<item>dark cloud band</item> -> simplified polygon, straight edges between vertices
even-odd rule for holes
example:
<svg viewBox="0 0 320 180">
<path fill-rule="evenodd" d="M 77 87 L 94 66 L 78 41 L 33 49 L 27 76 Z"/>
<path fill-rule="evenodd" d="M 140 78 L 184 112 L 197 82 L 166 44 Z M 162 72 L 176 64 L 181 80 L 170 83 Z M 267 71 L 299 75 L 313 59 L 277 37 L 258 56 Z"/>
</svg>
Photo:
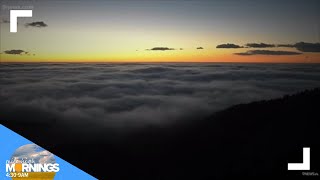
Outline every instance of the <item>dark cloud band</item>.
<svg viewBox="0 0 320 180">
<path fill-rule="evenodd" d="M 40 22 L 36 22 L 26 23 L 25 26 L 28 27 L 37 27 L 38 28 L 47 27 L 48 25 L 42 21 L 38 21 Z"/>
<path fill-rule="evenodd" d="M 148 49 L 146 50 L 157 51 L 163 51 L 172 50 L 176 50 L 174 48 L 162 47 L 153 47 L 155 48 Z"/>
<path fill-rule="evenodd" d="M 300 51 L 303 52 L 316 52 L 314 53 L 320 52 L 320 43 L 314 43 L 298 42 L 300 43 L 292 44 L 282 44 L 278 45 L 278 47 L 282 47 L 295 48 Z"/>
<path fill-rule="evenodd" d="M 287 51 L 279 51 L 263 50 L 251 50 L 246 52 L 240 53 L 235 53 L 233 54 L 245 56 L 258 55 L 298 55 L 303 54 L 299 52 Z"/>
<path fill-rule="evenodd" d="M 242 48 L 244 47 L 234 44 L 226 43 L 228 44 L 221 44 L 216 46 L 216 48 Z"/>
<path fill-rule="evenodd" d="M 29 53 L 23 50 L 7 50 L 3 52 L 6 54 L 15 55 L 20 55 L 27 54 Z"/>
<path fill-rule="evenodd" d="M 268 48 L 277 47 L 273 44 L 259 43 L 248 43 L 247 42 L 246 47 L 253 48 Z"/>
<path fill-rule="evenodd" d="M 296 49 L 302 52 L 320 52 L 320 43 L 311 43 L 299 42 L 301 43 L 296 43 L 294 46 Z"/>
</svg>

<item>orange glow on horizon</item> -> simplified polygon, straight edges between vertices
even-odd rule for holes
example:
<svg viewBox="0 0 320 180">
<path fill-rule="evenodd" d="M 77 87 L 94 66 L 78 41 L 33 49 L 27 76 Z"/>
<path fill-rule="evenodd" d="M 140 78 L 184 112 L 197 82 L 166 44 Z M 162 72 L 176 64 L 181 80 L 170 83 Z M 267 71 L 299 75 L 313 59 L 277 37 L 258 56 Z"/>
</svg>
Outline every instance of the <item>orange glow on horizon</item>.
<svg viewBox="0 0 320 180">
<path fill-rule="evenodd" d="M 311 53 L 307 55 L 303 54 L 302 55 L 286 56 L 259 55 L 245 56 L 230 54 L 220 53 L 222 54 L 215 54 L 209 51 L 198 53 L 182 53 L 180 54 L 176 52 L 175 53 L 159 52 L 151 52 L 151 54 L 142 53 L 134 55 L 124 54 L 118 56 L 114 55 L 106 58 L 99 55 L 92 56 L 84 55 L 78 57 L 70 55 L 53 56 L 29 55 L 13 55 L 1 54 L 0 58 L 0 62 L 65 62 L 84 62 L 88 63 L 101 62 L 110 62 L 114 63 L 119 62 L 119 63 L 128 62 L 142 62 L 140 63 L 149 62 L 211 62 L 227 62 L 260 63 L 320 63 L 320 59 L 318 55 L 314 53 L 314 54 Z"/>
</svg>

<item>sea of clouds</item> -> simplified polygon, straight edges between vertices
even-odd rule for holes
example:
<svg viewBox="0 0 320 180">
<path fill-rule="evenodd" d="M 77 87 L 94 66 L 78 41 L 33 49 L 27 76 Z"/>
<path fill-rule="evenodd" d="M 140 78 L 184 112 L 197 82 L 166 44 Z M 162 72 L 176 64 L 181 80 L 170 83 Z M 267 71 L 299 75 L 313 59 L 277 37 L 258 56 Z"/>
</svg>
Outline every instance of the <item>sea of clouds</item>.
<svg viewBox="0 0 320 180">
<path fill-rule="evenodd" d="M 188 63 L 176 64 L 172 63 L 164 64 L 115 64 L 109 63 L 99 64 L 81 63 L 77 64 L 71 63 L 52 64 L 54 63 L 9 64 L 1 63 L 0 68 L 0 111 L 2 115 L 17 123 L 43 124 L 74 127 L 83 131 L 94 132 L 98 129 L 132 127 L 156 126 L 182 122 L 186 120 L 200 120 L 213 113 L 235 104 L 251 102 L 251 101 L 281 97 L 281 96 L 320 86 L 320 65 L 312 64 L 218 64 Z"/>
</svg>

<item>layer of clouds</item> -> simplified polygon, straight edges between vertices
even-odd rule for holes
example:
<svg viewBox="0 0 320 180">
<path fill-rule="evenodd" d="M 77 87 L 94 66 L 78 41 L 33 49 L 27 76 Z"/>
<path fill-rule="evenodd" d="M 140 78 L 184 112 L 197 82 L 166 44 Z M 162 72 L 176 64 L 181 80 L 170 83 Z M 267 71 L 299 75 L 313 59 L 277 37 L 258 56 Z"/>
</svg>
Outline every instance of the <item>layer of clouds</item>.
<svg viewBox="0 0 320 180">
<path fill-rule="evenodd" d="M 67 133 L 82 135 L 80 141 L 98 141 L 111 130 L 132 129 L 154 126 L 161 127 L 193 120 L 197 121 L 231 105 L 264 99 L 275 98 L 290 93 L 294 93 L 298 91 L 319 86 L 320 78 L 320 66 L 311 64 L 300 65 L 278 64 L 185 64 L 83 64 L 11 64 L 2 63 L 0 67 L 0 110 L 2 117 L 2 121 L 8 120 L 19 125 L 23 125 L 23 128 L 34 127 L 43 127 L 44 133 L 49 132 L 61 141 L 68 141 Z"/>
<path fill-rule="evenodd" d="M 239 45 L 227 43 L 228 44 L 221 44 L 216 46 L 216 48 L 243 48 L 243 46 L 239 46 Z"/>
<path fill-rule="evenodd" d="M 25 26 L 27 27 L 34 27 L 41 28 L 49 26 L 48 25 L 42 21 L 39 21 L 37 22 L 26 23 Z"/>
<path fill-rule="evenodd" d="M 291 51 L 279 51 L 263 50 L 249 50 L 249 51 L 241 53 L 235 53 L 233 54 L 246 56 L 255 55 L 300 55 L 303 53 Z"/>
<path fill-rule="evenodd" d="M 277 47 L 273 44 L 259 43 L 248 43 L 247 42 L 246 47 L 251 48 L 266 48 Z"/>
<path fill-rule="evenodd" d="M 172 50 L 176 50 L 174 48 L 164 47 L 153 47 L 155 48 L 148 49 L 146 50 L 159 51 L 163 51 Z M 182 50 L 181 48 L 180 50 Z"/>
</svg>

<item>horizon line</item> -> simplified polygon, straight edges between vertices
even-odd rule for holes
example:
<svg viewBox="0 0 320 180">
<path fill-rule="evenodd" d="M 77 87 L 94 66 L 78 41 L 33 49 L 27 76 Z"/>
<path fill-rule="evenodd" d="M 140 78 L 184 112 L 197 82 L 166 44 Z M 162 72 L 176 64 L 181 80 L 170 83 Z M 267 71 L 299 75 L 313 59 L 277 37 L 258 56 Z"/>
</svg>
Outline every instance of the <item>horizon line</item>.
<svg viewBox="0 0 320 180">
<path fill-rule="evenodd" d="M 1 61 L 0 59 L 0 64 L 20 63 L 27 63 L 34 64 L 38 63 L 49 64 L 57 64 L 61 63 L 61 64 L 65 63 L 74 64 L 81 64 L 79 63 L 88 64 L 100 64 L 109 63 L 118 64 L 122 64 L 126 63 L 126 64 L 130 63 L 135 64 L 156 63 L 154 64 L 169 63 L 222 63 L 227 64 L 232 63 L 245 64 L 320 64 L 320 62 L 259 62 L 243 61 L 239 62 L 239 61 L 200 61 L 166 61 L 162 62 L 158 61 L 144 61 L 146 62 L 138 61 L 120 61 L 122 62 L 116 61 L 97 61 L 93 62 L 81 61 L 38 61 L 34 62 L 28 61 Z"/>
</svg>

